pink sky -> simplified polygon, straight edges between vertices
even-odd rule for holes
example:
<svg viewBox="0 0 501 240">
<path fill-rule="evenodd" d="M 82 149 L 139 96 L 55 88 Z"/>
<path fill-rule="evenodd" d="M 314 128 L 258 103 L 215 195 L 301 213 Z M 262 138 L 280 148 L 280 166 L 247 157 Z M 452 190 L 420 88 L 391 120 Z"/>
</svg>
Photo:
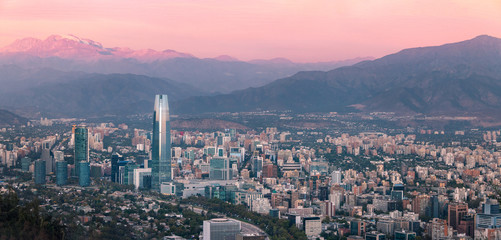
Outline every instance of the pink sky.
<svg viewBox="0 0 501 240">
<path fill-rule="evenodd" d="M 365 56 L 379 57 L 405 48 L 434 45 L 464 40 L 483 34 L 501 37 L 501 1 L 497 0 L 293 0 L 174 0 L 139 1 L 135 0 L 89 0 L 85 1 L 51 0 L 36 1 L 0 0 L 0 46 L 4 46 L 19 38 L 28 37 L 45 38 L 52 34 L 72 34 L 100 42 L 106 47 L 130 47 L 135 49 L 150 48 L 158 50 L 172 49 L 193 54 L 199 57 L 213 57 L 225 54 L 244 60 L 263 58 L 285 57 L 295 61 L 320 61 L 337 60 Z"/>
</svg>

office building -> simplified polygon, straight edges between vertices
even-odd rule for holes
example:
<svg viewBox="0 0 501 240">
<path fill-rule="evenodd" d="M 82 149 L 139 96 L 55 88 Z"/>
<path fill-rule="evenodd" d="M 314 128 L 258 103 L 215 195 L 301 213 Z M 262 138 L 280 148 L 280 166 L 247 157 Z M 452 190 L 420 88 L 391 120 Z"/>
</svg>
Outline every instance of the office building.
<svg viewBox="0 0 501 240">
<path fill-rule="evenodd" d="M 60 151 L 53 151 L 54 159 L 54 161 L 64 161 L 64 152 Z"/>
<path fill-rule="evenodd" d="M 27 157 L 25 157 L 21 159 L 21 167 L 22 171 L 27 172 L 29 171 L 29 168 L 31 164 L 31 159 Z"/>
<path fill-rule="evenodd" d="M 431 205 L 430 210 L 430 214 L 432 218 L 439 218 L 440 216 L 440 206 L 439 197 L 436 195 L 432 195 L 430 199 L 430 203 Z"/>
<path fill-rule="evenodd" d="M 59 187 L 60 186 L 66 185 L 67 181 L 68 173 L 68 166 L 66 161 L 56 161 L 56 183 Z"/>
<path fill-rule="evenodd" d="M 46 165 L 46 174 L 50 174 L 54 172 L 53 169 L 53 159 L 51 155 L 50 154 L 50 149 L 48 148 L 44 148 L 43 150 L 42 148 L 41 159 L 45 161 Z"/>
<path fill-rule="evenodd" d="M 254 155 L 251 162 L 252 170 L 254 177 L 261 177 L 263 166 L 263 158 L 256 155 Z"/>
<path fill-rule="evenodd" d="M 124 167 L 124 172 L 122 184 L 127 185 L 133 185 L 134 183 L 134 170 L 139 168 L 140 166 L 137 164 L 129 162 Z"/>
<path fill-rule="evenodd" d="M 209 178 L 212 180 L 231 180 L 232 178 L 232 172 L 230 167 L 230 163 L 228 158 L 224 158 L 216 157 L 210 160 L 210 169 Z"/>
<path fill-rule="evenodd" d="M 332 175 L 332 181 L 331 179 L 332 184 L 341 184 L 342 182 L 342 174 L 340 170 L 336 170 L 332 172 L 331 177 Z"/>
<path fill-rule="evenodd" d="M 365 222 L 363 221 L 357 221 L 355 220 L 350 222 L 350 231 L 351 235 L 355 235 L 362 236 L 365 232 Z"/>
<path fill-rule="evenodd" d="M 74 144 L 75 142 L 74 151 L 75 176 L 79 176 L 80 172 L 79 168 L 80 166 L 79 162 L 89 162 L 89 155 L 88 134 L 88 130 L 86 126 L 76 126 L 74 129 Z"/>
<path fill-rule="evenodd" d="M 276 218 L 280 218 L 280 214 L 281 216 L 279 209 L 270 209 L 269 214 L 270 216 Z"/>
<path fill-rule="evenodd" d="M 133 176 L 134 182 L 133 180 L 136 189 L 142 188 L 143 189 L 149 189 L 151 186 L 148 185 L 152 183 L 147 180 L 145 182 L 145 179 L 151 179 L 151 168 L 137 168 L 133 170 L 133 172 L 134 178 Z"/>
<path fill-rule="evenodd" d="M 485 203 L 483 203 L 482 208 L 482 213 L 477 214 L 476 217 L 476 228 L 479 229 L 501 229 L 501 214 L 499 208 L 499 204 L 496 200 L 492 199 L 487 199 Z"/>
<path fill-rule="evenodd" d="M 321 234 L 322 230 L 322 225 L 321 221 L 319 217 L 306 217 L 304 218 L 303 219 L 303 229 L 308 237 L 314 236 L 318 236 Z"/>
<path fill-rule="evenodd" d="M 460 220 L 460 224 L 458 226 L 458 233 L 462 233 L 468 236 L 473 237 L 474 237 L 475 227 L 475 218 L 471 215 L 466 215 Z"/>
<path fill-rule="evenodd" d="M 448 205 L 448 225 L 452 227 L 455 230 L 457 230 L 460 223 L 460 220 L 467 214 L 468 208 L 467 204 L 463 203 L 452 203 Z"/>
<path fill-rule="evenodd" d="M 399 190 L 392 190 L 391 193 L 391 199 L 394 200 L 398 201 L 402 201 L 403 199 L 404 194 L 403 191 Z"/>
<path fill-rule="evenodd" d="M 415 240 L 416 238 L 416 233 L 412 232 L 400 231 L 396 231 L 394 235 L 394 239 L 397 240 Z"/>
<path fill-rule="evenodd" d="M 36 160 L 35 163 L 34 176 L 35 184 L 45 184 L 46 182 L 46 162 L 43 160 Z"/>
<path fill-rule="evenodd" d="M 278 169 L 277 165 L 272 164 L 268 164 L 263 166 L 263 175 L 262 173 L 263 178 L 277 178 L 278 174 Z"/>
<path fill-rule="evenodd" d="M 160 189 L 160 193 L 164 194 L 165 195 L 176 195 L 176 185 L 172 182 L 165 182 L 161 184 Z"/>
<path fill-rule="evenodd" d="M 221 218 L 215 219 L 207 220 L 203 222 L 203 240 L 235 240 L 241 229 L 241 223 L 238 221 L 227 219 Z"/>
<path fill-rule="evenodd" d="M 395 230 L 395 222 L 392 220 L 379 220 L 376 225 L 377 231 L 380 232 L 381 232 L 387 235 L 393 235 Z"/>
<path fill-rule="evenodd" d="M 392 190 L 395 191 L 405 191 L 405 186 L 402 184 L 397 183 L 395 184 L 394 185 Z"/>
<path fill-rule="evenodd" d="M 365 240 L 385 240 L 386 237 L 385 234 L 377 232 L 369 232 L 371 233 L 366 233 L 365 238 Z"/>
<path fill-rule="evenodd" d="M 90 163 L 85 161 L 81 161 L 78 165 L 79 165 L 79 185 L 82 187 L 86 187 L 90 185 Z"/>
<path fill-rule="evenodd" d="M 90 174 L 91 178 L 99 178 L 103 177 L 103 171 L 101 166 L 96 164 L 90 166 Z"/>
<path fill-rule="evenodd" d="M 119 154 L 118 153 L 114 153 L 111 157 L 111 181 L 114 182 L 119 182 L 119 162 L 123 161 L 123 157 Z"/>
<path fill-rule="evenodd" d="M 152 147 L 152 160 L 151 164 L 152 174 L 152 189 L 160 192 L 160 185 L 164 182 L 171 182 L 171 148 L 170 125 L 170 121 L 168 99 L 168 95 L 156 95 L 155 100 L 153 116 L 153 124 Z"/>
</svg>

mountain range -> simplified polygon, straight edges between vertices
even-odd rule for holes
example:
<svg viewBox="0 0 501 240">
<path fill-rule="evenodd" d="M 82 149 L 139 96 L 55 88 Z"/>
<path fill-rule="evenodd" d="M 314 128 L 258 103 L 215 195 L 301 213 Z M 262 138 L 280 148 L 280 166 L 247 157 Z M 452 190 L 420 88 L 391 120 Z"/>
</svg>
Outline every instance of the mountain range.
<svg viewBox="0 0 501 240">
<path fill-rule="evenodd" d="M 290 76 L 299 71 L 306 70 L 329 70 L 337 67 L 350 65 L 370 58 L 362 58 L 340 61 L 313 63 L 295 63 L 286 59 L 256 60 L 247 62 L 225 55 L 214 58 L 198 58 L 188 53 L 183 53 L 172 50 L 157 51 L 150 49 L 134 50 L 129 48 L 113 47 L 109 48 L 96 41 L 71 35 L 62 36 L 58 35 L 52 35 L 45 39 L 27 38 L 16 40 L 11 44 L 0 49 L 0 65 L 14 65 L 23 69 L 38 70 L 48 68 L 68 72 L 80 72 L 109 74 L 118 73 L 144 75 L 157 78 L 165 78 L 191 85 L 208 93 L 227 93 L 235 90 L 261 86 L 280 78 Z"/>
<path fill-rule="evenodd" d="M 171 51 L 136 51 L 117 48 L 105 48 L 98 42 L 72 37 L 52 36 L 45 40 L 29 39 L 20 40 L 0 50 L 0 108 L 12 110 L 25 116 L 76 117 L 111 115 L 121 115 L 151 112 L 153 95 L 159 93 L 169 93 L 172 114 L 219 112 L 232 112 L 266 110 L 286 110 L 296 112 L 393 112 L 400 114 L 448 115 L 499 118 L 501 114 L 501 39 L 484 35 L 469 40 L 437 46 L 406 49 L 374 60 L 356 60 L 343 62 L 344 66 L 334 66 L 330 63 L 298 64 L 285 59 L 257 60 L 245 62 L 223 55 L 213 59 L 199 59 L 190 54 Z M 318 71 L 299 71 L 300 67 L 318 69 Z M 270 76 L 283 76 L 273 81 Z M 269 77 L 265 81 L 257 75 Z M 169 74 L 180 78 L 169 78 Z"/>
<path fill-rule="evenodd" d="M 153 108 L 154 94 L 168 94 L 170 101 L 175 101 L 192 96 L 205 94 L 189 85 L 166 79 L 156 78 L 142 75 L 128 74 L 105 74 L 74 72 L 63 72 L 51 69 L 42 69 L 28 74 L 29 78 L 21 79 L 16 88 L 11 88 L 7 92 L 0 94 L 0 102 L 4 108 L 7 108 L 31 117 L 47 116 L 52 117 L 83 117 L 113 115 L 126 115 L 151 112 Z M 11 72 L 23 71 L 23 69 L 15 68 Z"/>
<path fill-rule="evenodd" d="M 200 96 L 182 100 L 174 105 L 175 110 L 182 113 L 250 111 L 259 110 L 288 110 L 296 112 L 313 112 L 380 111 L 402 113 L 434 115 L 446 114 L 457 115 L 501 115 L 501 39 L 483 35 L 469 40 L 440 46 L 406 49 L 394 54 L 370 61 L 364 61 L 350 66 L 342 67 L 329 71 L 310 71 L 300 72 L 290 77 L 280 79 L 261 87 L 250 88 L 216 96 Z"/>
<path fill-rule="evenodd" d="M 26 118 L 22 117 L 19 116 L 13 113 L 6 110 L 0 109 L 0 127 L 5 127 L 15 125 L 25 125 L 28 121 Z"/>
</svg>

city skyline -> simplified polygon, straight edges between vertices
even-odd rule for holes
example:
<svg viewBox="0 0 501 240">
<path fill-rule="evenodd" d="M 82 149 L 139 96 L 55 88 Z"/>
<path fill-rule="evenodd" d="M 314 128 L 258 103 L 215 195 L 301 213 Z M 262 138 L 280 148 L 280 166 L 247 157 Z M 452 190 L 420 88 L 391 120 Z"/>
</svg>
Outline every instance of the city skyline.
<svg viewBox="0 0 501 240">
<path fill-rule="evenodd" d="M 68 229 L 52 233 L 70 236 L 107 236 L 110 232 L 105 224 L 115 227 L 122 226 L 118 235 L 149 239 L 175 235 L 187 239 L 213 238 L 244 239 L 249 236 L 259 240 L 288 238 L 304 240 L 345 235 L 352 239 L 380 239 L 384 235 L 397 240 L 411 238 L 452 239 L 456 236 L 469 240 L 477 236 L 489 239 L 501 233 L 501 226 L 495 222 L 500 218 L 499 201 L 489 200 L 499 196 L 501 155 L 500 130 L 459 125 L 444 128 L 425 124 L 414 127 L 391 124 L 387 115 L 358 116 L 350 114 L 299 114 L 282 112 L 240 113 L 227 115 L 233 121 L 254 122 L 253 127 L 233 129 L 229 126 L 207 129 L 175 125 L 171 131 L 167 95 L 158 95 L 154 114 L 107 118 L 104 123 L 93 119 L 49 119 L 33 120 L 26 126 L 14 126 L 0 130 L 0 160 L 3 172 L 1 186 L 11 186 L 23 202 L 33 201 L 33 191 L 39 199 L 52 202 L 40 211 L 60 220 L 59 225 Z M 47 172 L 43 150 L 54 149 L 54 160 L 76 155 L 74 150 L 81 137 L 73 132 L 74 121 L 85 122 L 88 139 L 89 161 L 78 162 L 81 177 L 66 179 L 68 169 L 73 169 L 75 164 L 57 161 L 57 171 Z M 160 153 L 171 157 L 171 180 L 161 181 Z M 150 188 L 152 179 L 149 159 L 158 159 L 159 183 L 163 181 L 160 191 Z M 350 121 L 347 126 L 310 125 L 321 120 L 328 122 Z M 306 121 L 311 123 L 300 128 L 285 123 L 293 117 L 297 122 Z M 109 223 L 114 218 L 119 219 L 123 225 Z M 183 227 L 171 232 L 165 228 L 174 229 L 184 223 Z M 328 231 L 335 224 L 339 231 Z M 225 226 L 232 222 L 232 231 Z M 249 219 L 248 223 L 235 219 Z"/>
<path fill-rule="evenodd" d="M 0 239 L 103 239 L 250 240 L 501 240 L 501 2 L 497 0 L 475 1 L 467 0 L 287 0 L 234 1 L 230 0 L 152 0 L 144 1 L 92 0 L 81 2 L 59 0 L 35 1 L 0 0 L 0 104 Z"/>
<path fill-rule="evenodd" d="M 100 1 L 81 3 L 52 0 L 43 4 L 33 1 L 5 1 L 0 4 L 0 27 L 6 31 L 0 38 L 0 47 L 6 46 L 16 39 L 27 37 L 45 38 L 53 34 L 73 34 L 83 38 L 97 39 L 107 46 L 130 47 L 134 49 L 154 49 L 158 50 L 173 49 L 177 51 L 190 53 L 201 58 L 228 55 L 244 60 L 284 57 L 299 62 L 329 61 L 368 56 L 379 57 L 406 48 L 444 44 L 485 34 L 501 37 L 501 22 L 496 20 L 501 13 L 501 3 L 494 1 L 473 2 L 469 1 L 407 1 L 403 2 L 383 1 L 296 1 L 292 2 L 270 1 L 245 2 L 237 1 L 150 1 L 146 3 L 107 1 Z"/>
</svg>

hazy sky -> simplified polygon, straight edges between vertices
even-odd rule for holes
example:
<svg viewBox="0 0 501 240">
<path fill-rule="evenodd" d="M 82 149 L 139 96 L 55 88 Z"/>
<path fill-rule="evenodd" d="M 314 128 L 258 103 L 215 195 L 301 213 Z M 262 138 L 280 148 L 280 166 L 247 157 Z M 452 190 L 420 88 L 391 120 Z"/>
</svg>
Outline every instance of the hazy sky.
<svg viewBox="0 0 501 240">
<path fill-rule="evenodd" d="M 71 34 L 100 42 L 106 47 L 130 47 L 135 49 L 150 48 L 158 50 L 172 49 L 193 54 L 199 57 L 213 57 L 226 54 L 245 60 L 260 58 L 285 57 L 295 61 L 316 61 L 337 60 L 362 56 L 372 56 L 379 57 L 405 48 L 440 44 L 464 40 L 483 34 L 501 37 L 501 0 L 274 0 L 178 0 L 174 1 L 166 0 L 141 1 L 137 0 L 88 0 L 84 1 L 62 0 L 0 0 L 0 46 L 4 46 L 19 38 L 28 37 L 45 38 L 52 34 Z"/>
</svg>

